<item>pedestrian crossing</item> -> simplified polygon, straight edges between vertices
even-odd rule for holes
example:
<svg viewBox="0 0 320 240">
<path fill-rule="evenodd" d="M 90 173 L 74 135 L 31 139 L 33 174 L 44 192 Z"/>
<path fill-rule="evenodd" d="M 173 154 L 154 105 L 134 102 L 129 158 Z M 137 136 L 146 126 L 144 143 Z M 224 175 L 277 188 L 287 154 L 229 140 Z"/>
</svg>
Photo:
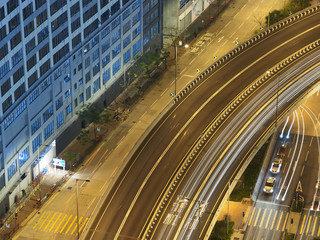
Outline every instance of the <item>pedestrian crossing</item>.
<svg viewBox="0 0 320 240">
<path fill-rule="evenodd" d="M 308 212 L 304 212 L 301 217 L 300 224 L 299 224 L 297 233 L 300 235 L 306 235 L 316 237 L 320 237 L 320 213 L 318 212 L 311 211 L 308 215 Z"/>
<path fill-rule="evenodd" d="M 77 220 L 77 216 L 72 215 L 69 215 L 65 213 L 48 211 L 44 211 L 40 216 L 33 226 L 33 229 L 36 230 L 46 231 L 58 233 L 69 234 L 77 234 L 77 226 L 78 222 Z M 79 217 L 79 231 L 80 233 L 88 220 L 88 218 L 82 217 L 83 216 Z"/>
<path fill-rule="evenodd" d="M 254 207 L 250 218 L 248 224 L 248 226 L 271 230 L 284 231 L 285 227 L 289 214 L 289 212 L 285 209 L 264 208 L 258 207 Z"/>
</svg>

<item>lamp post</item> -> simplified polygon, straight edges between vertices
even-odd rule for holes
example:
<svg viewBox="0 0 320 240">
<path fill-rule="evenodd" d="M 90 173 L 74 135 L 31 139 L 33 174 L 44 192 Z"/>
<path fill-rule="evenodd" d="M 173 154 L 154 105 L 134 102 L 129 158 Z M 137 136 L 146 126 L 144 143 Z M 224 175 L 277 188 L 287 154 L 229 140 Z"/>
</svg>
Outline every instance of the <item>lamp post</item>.
<svg viewBox="0 0 320 240">
<path fill-rule="evenodd" d="M 175 44 L 175 74 L 174 89 L 174 96 L 176 96 L 176 89 L 177 73 L 177 55 L 178 57 L 177 50 L 178 52 L 177 46 L 178 46 L 176 42 Z M 182 41 L 179 41 L 179 46 L 182 46 Z M 185 44 L 184 47 L 187 48 L 190 46 L 187 44 Z"/>
<path fill-rule="evenodd" d="M 79 217 L 78 202 L 78 181 L 90 182 L 90 180 L 88 179 L 80 179 L 76 178 L 76 199 L 77 215 L 77 239 L 79 239 L 79 233 L 80 235 L 79 228 Z"/>
</svg>

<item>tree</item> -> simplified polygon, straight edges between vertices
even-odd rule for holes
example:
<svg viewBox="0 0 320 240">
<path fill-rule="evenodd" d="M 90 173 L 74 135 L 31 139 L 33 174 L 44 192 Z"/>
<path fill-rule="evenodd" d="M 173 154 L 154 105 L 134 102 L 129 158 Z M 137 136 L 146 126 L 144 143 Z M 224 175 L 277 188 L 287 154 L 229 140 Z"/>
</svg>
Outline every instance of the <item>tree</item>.
<svg viewBox="0 0 320 240">
<path fill-rule="evenodd" d="M 63 154 L 66 159 L 65 160 L 70 163 L 70 168 L 68 169 L 71 169 L 72 162 L 76 159 L 76 153 L 74 152 L 64 152 L 64 154 Z"/>
<path fill-rule="evenodd" d="M 232 235 L 234 231 L 233 228 L 234 222 L 229 221 L 228 235 L 227 232 L 227 215 L 223 221 L 217 221 L 213 230 L 213 232 L 210 237 L 210 240 L 230 240 Z"/>
<path fill-rule="evenodd" d="M 94 134 L 94 139 L 97 139 L 97 124 L 102 123 L 106 123 L 110 121 L 110 117 L 111 115 L 108 111 L 108 110 L 104 108 L 102 104 L 98 103 L 93 103 L 91 104 L 85 105 L 77 114 L 84 124 L 85 125 L 92 123 L 93 124 Z M 88 132 L 81 133 L 85 136 Z"/>
</svg>

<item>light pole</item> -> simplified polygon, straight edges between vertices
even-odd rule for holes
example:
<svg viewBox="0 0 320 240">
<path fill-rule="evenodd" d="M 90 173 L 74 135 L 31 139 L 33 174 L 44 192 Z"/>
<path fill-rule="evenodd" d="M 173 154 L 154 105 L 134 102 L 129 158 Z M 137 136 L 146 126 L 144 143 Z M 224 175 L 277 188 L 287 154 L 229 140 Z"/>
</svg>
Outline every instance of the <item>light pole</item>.
<svg viewBox="0 0 320 240">
<path fill-rule="evenodd" d="M 90 182 L 90 180 L 88 179 L 80 179 L 76 178 L 76 199 L 77 215 L 77 239 L 79 239 L 79 233 L 80 235 L 79 228 L 79 217 L 78 202 L 78 181 Z"/>
<path fill-rule="evenodd" d="M 176 89 L 177 73 L 177 55 L 178 57 L 177 50 L 177 46 L 178 46 L 176 42 L 175 43 L 175 74 L 174 89 L 174 96 L 176 96 Z M 182 41 L 179 41 L 179 46 L 182 46 Z M 190 46 L 187 44 L 185 44 L 184 47 L 187 48 Z"/>
</svg>

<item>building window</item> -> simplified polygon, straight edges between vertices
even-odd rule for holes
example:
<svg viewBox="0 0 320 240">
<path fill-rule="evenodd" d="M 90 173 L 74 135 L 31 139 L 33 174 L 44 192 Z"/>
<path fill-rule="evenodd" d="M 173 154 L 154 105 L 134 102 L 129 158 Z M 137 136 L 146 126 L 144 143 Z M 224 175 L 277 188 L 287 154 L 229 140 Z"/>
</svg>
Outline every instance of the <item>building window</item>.
<svg viewBox="0 0 320 240">
<path fill-rule="evenodd" d="M 22 65 L 13 75 L 13 80 L 14 84 L 18 82 L 22 77 L 24 74 L 24 69 Z"/>
<path fill-rule="evenodd" d="M 108 26 L 103 30 L 101 32 L 101 39 L 102 39 L 107 36 L 110 32 L 110 27 Z"/>
<path fill-rule="evenodd" d="M 103 84 L 104 84 L 109 80 L 111 79 L 111 71 L 109 67 L 103 74 Z"/>
<path fill-rule="evenodd" d="M 10 90 L 11 86 L 11 81 L 9 77 L 1 86 L 1 95 L 2 97 Z"/>
<path fill-rule="evenodd" d="M 80 103 L 84 101 L 84 97 L 82 92 L 79 96 L 79 101 Z"/>
<path fill-rule="evenodd" d="M 32 146 L 33 154 L 42 144 L 41 133 L 39 133 L 39 134 L 32 142 Z"/>
<path fill-rule="evenodd" d="M 31 22 L 24 27 L 24 36 L 26 37 L 31 33 L 34 31 L 34 24 L 33 19 Z"/>
<path fill-rule="evenodd" d="M 14 119 L 14 114 L 13 113 L 9 114 L 9 115 L 4 121 L 4 129 L 6 129 L 13 123 Z"/>
<path fill-rule="evenodd" d="M 128 17 L 129 17 L 131 12 L 131 8 L 129 8 L 123 12 L 122 16 L 122 20 L 124 20 Z"/>
<path fill-rule="evenodd" d="M 29 158 L 30 157 L 29 152 L 29 146 L 27 146 L 19 155 L 19 165 L 20 167 L 24 165 L 24 164 Z"/>
<path fill-rule="evenodd" d="M 133 30 L 132 35 L 132 40 L 134 40 L 139 34 L 140 36 L 141 30 L 141 25 L 140 25 L 135 29 Z"/>
<path fill-rule="evenodd" d="M 16 102 L 25 92 L 25 83 L 23 82 L 14 92 L 14 97 Z"/>
<path fill-rule="evenodd" d="M 45 9 L 44 11 L 39 14 L 36 18 L 36 24 L 38 28 L 43 22 L 45 22 L 47 19 L 47 10 Z"/>
<path fill-rule="evenodd" d="M 111 45 L 113 45 L 119 38 L 120 40 L 121 34 L 120 28 L 119 30 L 112 34 L 111 39 Z"/>
<path fill-rule="evenodd" d="M 12 106 L 12 97 L 11 95 L 4 101 L 3 102 L 2 104 L 3 114 Z"/>
<path fill-rule="evenodd" d="M 17 0 L 9 0 L 7 3 L 7 11 L 9 15 L 14 9 L 16 9 L 19 5 L 19 1 Z"/>
<path fill-rule="evenodd" d="M 74 107 L 76 108 L 78 105 L 78 99 L 76 97 L 74 100 Z"/>
<path fill-rule="evenodd" d="M 56 1 L 52 4 L 51 4 L 50 8 L 50 12 L 51 16 L 56 13 L 56 12 L 67 4 L 67 0 L 58 0 Z"/>
<path fill-rule="evenodd" d="M 38 9 L 39 8 L 46 3 L 46 0 L 37 0 L 35 1 L 36 9 Z"/>
<path fill-rule="evenodd" d="M 40 117 L 38 118 L 32 123 L 31 128 L 31 135 L 33 135 L 41 126 L 41 119 Z"/>
<path fill-rule="evenodd" d="M 16 160 L 14 160 L 11 165 L 7 168 L 8 180 L 8 181 L 14 176 L 17 171 L 17 165 Z"/>
<path fill-rule="evenodd" d="M 63 101 L 62 96 L 56 100 L 56 111 L 63 105 Z"/>
<path fill-rule="evenodd" d="M 150 40 L 150 30 L 146 32 L 143 37 L 143 41 L 144 47 Z"/>
<path fill-rule="evenodd" d="M 26 6 L 23 10 L 23 20 L 26 20 L 33 12 L 33 6 L 31 2 L 30 4 Z"/>
<path fill-rule="evenodd" d="M 45 28 L 40 31 L 37 35 L 38 40 L 38 44 L 39 44 L 48 37 L 49 32 L 48 31 L 48 26 L 45 27 Z"/>
<path fill-rule="evenodd" d="M 158 22 L 152 26 L 151 29 L 151 39 L 153 39 L 157 34 L 158 36 L 159 30 L 159 22 Z"/>
<path fill-rule="evenodd" d="M 121 21 L 121 17 L 120 16 L 116 18 L 111 24 L 111 31 L 115 29 L 116 27 L 120 25 Z"/>
<path fill-rule="evenodd" d="M 127 33 L 130 29 L 131 27 L 131 21 L 129 20 L 128 22 L 124 24 L 123 29 L 123 34 Z"/>
<path fill-rule="evenodd" d="M 91 95 L 91 86 L 89 86 L 86 90 L 86 100 L 90 99 Z"/>
<path fill-rule="evenodd" d="M 100 0 L 100 5 L 101 9 L 106 6 L 109 2 L 109 0 Z"/>
<path fill-rule="evenodd" d="M 81 33 L 80 33 L 72 39 L 72 48 L 74 48 L 81 43 Z"/>
<path fill-rule="evenodd" d="M 49 106 L 49 107 L 43 114 L 43 123 L 45 123 L 53 114 L 53 105 Z"/>
<path fill-rule="evenodd" d="M 9 62 L 10 61 L 6 61 L 0 68 L 0 79 L 1 79 L 10 71 Z"/>
<path fill-rule="evenodd" d="M 0 40 L 2 40 L 7 36 L 6 31 L 6 25 L 4 25 L 4 26 L 0 28 Z"/>
<path fill-rule="evenodd" d="M 14 37 L 10 39 L 10 43 L 11 49 L 12 51 L 21 41 L 21 32 L 18 32 Z"/>
<path fill-rule="evenodd" d="M 83 24 L 97 13 L 97 4 L 95 4 L 83 14 Z"/>
<path fill-rule="evenodd" d="M 131 49 L 129 49 L 124 53 L 123 58 L 124 64 L 125 64 L 130 61 L 131 57 Z"/>
<path fill-rule="evenodd" d="M 92 54 L 92 62 L 96 61 L 95 60 L 99 58 L 99 48 L 97 48 Z"/>
<path fill-rule="evenodd" d="M 85 78 L 85 83 L 87 83 L 91 80 L 91 76 L 90 71 L 86 73 Z"/>
<path fill-rule="evenodd" d="M 36 45 L 35 42 L 35 38 L 33 37 L 26 45 L 26 54 L 28 54 L 34 49 Z"/>
<path fill-rule="evenodd" d="M 61 76 L 62 72 L 60 66 L 54 73 L 54 78 L 55 80 Z"/>
<path fill-rule="evenodd" d="M 65 93 L 65 98 L 69 97 L 71 94 L 71 89 L 69 88 Z"/>
<path fill-rule="evenodd" d="M 53 46 L 51 47 L 55 48 L 58 45 L 64 40 L 68 37 L 68 27 L 66 27 L 66 28 L 60 31 L 56 36 L 52 38 L 52 44 Z"/>
<path fill-rule="evenodd" d="M 79 12 L 80 8 L 79 2 L 77 2 L 70 8 L 71 16 L 72 17 Z"/>
<path fill-rule="evenodd" d="M 57 128 L 58 128 L 62 125 L 64 121 L 63 116 L 63 110 L 58 116 L 57 114 L 56 120 Z"/>
<path fill-rule="evenodd" d="M 49 43 L 45 44 L 39 51 L 39 60 L 40 60 L 48 54 L 49 50 Z"/>
<path fill-rule="evenodd" d="M 132 50 L 132 57 L 136 56 L 136 54 L 140 52 L 141 48 L 141 39 L 140 39 L 133 45 Z"/>
<path fill-rule="evenodd" d="M 103 53 L 109 49 L 110 47 L 110 39 L 108 39 L 102 44 L 101 48 L 102 46 L 102 53 Z"/>
<path fill-rule="evenodd" d="M 9 22 L 9 32 L 12 32 L 20 23 L 20 21 L 19 14 L 15 15 Z"/>
<path fill-rule="evenodd" d="M 114 59 L 121 51 L 121 44 L 120 42 L 117 46 L 116 45 L 112 51 L 112 59 Z"/>
<path fill-rule="evenodd" d="M 97 78 L 98 79 L 94 81 L 93 86 L 93 93 L 96 93 L 100 88 L 100 78 L 101 77 Z"/>
<path fill-rule="evenodd" d="M 44 132 L 44 141 L 46 141 L 54 132 L 54 121 L 52 121 L 47 125 L 49 126 L 45 127 Z"/>
<path fill-rule="evenodd" d="M 91 61 L 90 63 L 90 56 L 88 56 L 85 60 L 85 69 L 87 69 L 90 65 Z"/>
<path fill-rule="evenodd" d="M 123 48 L 126 48 L 131 42 L 131 35 L 128 35 L 123 41 Z"/>
<path fill-rule="evenodd" d="M 50 68 L 50 59 L 47 60 L 47 61 L 40 66 L 40 77 L 42 77 Z"/>
<path fill-rule="evenodd" d="M 72 103 L 71 103 L 66 107 L 65 112 L 66 112 L 66 116 L 70 114 L 72 111 Z"/>
<path fill-rule="evenodd" d="M 71 23 L 71 31 L 72 33 L 77 29 L 80 27 L 80 17 L 78 18 Z"/>
<path fill-rule="evenodd" d="M 110 15 L 110 10 L 108 9 L 102 14 L 101 15 L 101 23 L 103 23 L 107 21 L 109 19 Z"/>
<path fill-rule="evenodd" d="M 104 68 L 110 61 L 110 54 L 107 54 L 102 60 L 102 67 Z"/>
<path fill-rule="evenodd" d="M 2 60 L 8 53 L 8 46 L 6 42 L 0 49 L 0 60 Z"/>
<path fill-rule="evenodd" d="M 38 78 L 37 74 L 37 70 L 35 70 L 33 74 L 28 78 L 28 88 L 29 88 L 36 82 Z"/>
<path fill-rule="evenodd" d="M 100 66 L 99 61 L 93 68 L 93 77 L 97 74 L 98 74 L 100 70 Z"/>
<path fill-rule="evenodd" d="M 27 60 L 27 71 L 29 71 L 34 65 L 35 67 L 36 61 L 37 63 L 36 55 L 35 53 L 34 55 Z"/>
<path fill-rule="evenodd" d="M 24 100 L 16 109 L 15 114 L 16 119 L 27 107 L 27 100 Z"/>
<path fill-rule="evenodd" d="M 121 58 L 119 58 L 114 64 L 113 62 L 112 68 L 112 72 L 113 76 L 120 70 L 121 66 Z"/>
<path fill-rule="evenodd" d="M 111 6 L 111 16 L 115 14 L 119 9 L 120 11 L 120 0 L 119 0 Z"/>
</svg>

